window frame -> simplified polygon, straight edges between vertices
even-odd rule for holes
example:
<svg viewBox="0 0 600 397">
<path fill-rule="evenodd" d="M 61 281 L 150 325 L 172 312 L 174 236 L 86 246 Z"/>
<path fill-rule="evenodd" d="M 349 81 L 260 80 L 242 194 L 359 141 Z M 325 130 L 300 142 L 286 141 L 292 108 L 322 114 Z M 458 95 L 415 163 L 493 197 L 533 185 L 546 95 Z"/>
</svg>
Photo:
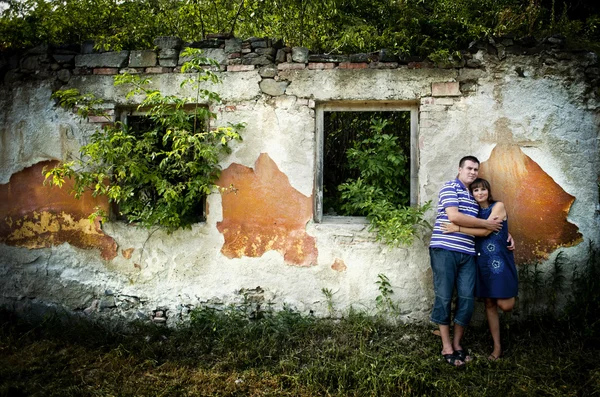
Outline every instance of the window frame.
<svg viewBox="0 0 600 397">
<path fill-rule="evenodd" d="M 334 216 L 323 216 L 323 179 L 324 167 L 323 163 L 325 139 L 324 122 L 324 112 L 359 112 L 406 111 L 410 112 L 410 206 L 416 206 L 418 202 L 418 101 L 329 101 L 315 104 L 315 165 L 313 211 L 313 219 L 315 223 L 366 223 L 366 217 Z"/>
</svg>

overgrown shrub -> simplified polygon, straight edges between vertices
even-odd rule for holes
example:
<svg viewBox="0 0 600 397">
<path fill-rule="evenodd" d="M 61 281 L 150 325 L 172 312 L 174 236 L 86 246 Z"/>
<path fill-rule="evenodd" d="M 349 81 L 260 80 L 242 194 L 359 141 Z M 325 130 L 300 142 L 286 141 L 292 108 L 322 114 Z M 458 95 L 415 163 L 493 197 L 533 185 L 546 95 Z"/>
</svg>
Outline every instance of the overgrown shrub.
<svg viewBox="0 0 600 397">
<path fill-rule="evenodd" d="M 216 62 L 199 56 L 199 50 L 188 48 L 181 55 L 192 59 L 182 66 L 182 73 L 195 72 L 194 77 L 185 80 L 181 85 L 193 83 L 196 90 L 196 98 L 184 98 L 173 95 L 164 95 L 159 91 L 148 87 L 150 79 L 134 75 L 124 74 L 115 77 L 115 85 L 127 84 L 133 87 L 126 96 L 142 95 L 143 99 L 137 108 L 144 111 L 149 121 L 137 131 L 126 124 L 117 122 L 95 132 L 91 137 L 91 142 L 81 148 L 79 158 L 61 164 L 45 173 L 45 178 L 55 185 L 62 186 L 68 177 L 74 180 L 73 192 L 77 198 L 88 189 L 95 195 L 107 195 L 110 201 L 118 204 L 120 214 L 128 220 L 146 227 L 159 226 L 169 231 L 189 227 L 202 217 L 202 202 L 216 187 L 215 183 L 220 174 L 220 156 L 229 151 L 228 142 L 242 139 L 238 132 L 244 125 L 238 124 L 227 127 L 208 128 L 210 120 L 217 116 L 205 105 L 221 100 L 216 93 L 201 87 L 201 82 L 219 82 L 218 76 L 202 66 Z M 69 108 L 77 107 L 80 117 L 103 112 L 97 108 L 102 101 L 90 95 L 82 95 L 75 89 L 54 92 L 53 96 L 62 107 Z M 90 216 L 104 215 L 99 212 Z"/>
</svg>

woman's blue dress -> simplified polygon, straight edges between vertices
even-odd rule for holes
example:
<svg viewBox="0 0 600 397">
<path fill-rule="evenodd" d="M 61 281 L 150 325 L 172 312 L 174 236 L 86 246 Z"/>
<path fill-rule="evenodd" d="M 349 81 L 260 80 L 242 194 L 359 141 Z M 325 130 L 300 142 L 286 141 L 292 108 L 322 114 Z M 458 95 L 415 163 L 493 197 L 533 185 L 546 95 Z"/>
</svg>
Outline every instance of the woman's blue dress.
<svg viewBox="0 0 600 397">
<path fill-rule="evenodd" d="M 517 296 L 518 292 L 518 277 L 513 252 L 507 249 L 508 227 L 508 221 L 504 220 L 501 231 L 493 232 L 486 237 L 477 237 L 475 240 L 477 255 L 477 275 L 475 289 L 475 296 L 487 298 L 509 298 Z M 492 211 L 493 206 L 497 203 L 493 203 L 487 208 L 480 208 L 478 218 L 484 219 L 488 219 Z"/>
</svg>

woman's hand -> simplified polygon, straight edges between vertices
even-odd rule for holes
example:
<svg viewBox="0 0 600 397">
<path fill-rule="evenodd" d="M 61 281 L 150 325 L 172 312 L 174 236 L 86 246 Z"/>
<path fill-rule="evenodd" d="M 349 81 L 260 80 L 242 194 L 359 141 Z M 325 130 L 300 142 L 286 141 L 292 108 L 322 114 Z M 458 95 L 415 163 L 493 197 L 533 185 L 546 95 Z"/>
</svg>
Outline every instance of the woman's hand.
<svg viewBox="0 0 600 397">
<path fill-rule="evenodd" d="M 445 223 L 441 223 L 441 228 L 444 234 L 458 232 L 460 227 L 457 225 L 451 222 L 443 222 Z"/>
</svg>

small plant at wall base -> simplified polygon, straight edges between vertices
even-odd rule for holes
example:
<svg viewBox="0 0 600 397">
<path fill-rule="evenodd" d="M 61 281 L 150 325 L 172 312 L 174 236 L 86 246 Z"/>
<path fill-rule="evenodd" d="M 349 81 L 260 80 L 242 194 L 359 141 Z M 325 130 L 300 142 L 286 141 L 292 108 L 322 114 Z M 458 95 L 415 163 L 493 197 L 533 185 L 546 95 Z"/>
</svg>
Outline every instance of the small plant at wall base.
<svg viewBox="0 0 600 397">
<path fill-rule="evenodd" d="M 194 71 L 194 77 L 185 80 L 182 85 L 193 83 L 197 98 L 183 98 L 171 95 L 164 95 L 160 91 L 148 88 L 149 79 L 126 74 L 115 77 L 115 85 L 127 84 L 133 87 L 127 94 L 126 100 L 137 94 L 144 97 L 137 109 L 146 113 L 147 122 L 136 129 L 117 121 L 92 134 L 90 143 L 80 149 L 81 158 L 65 162 L 45 173 L 46 181 L 61 187 L 67 178 L 74 179 L 73 193 L 78 198 L 85 190 L 91 190 L 94 195 L 107 195 L 110 201 L 118 204 L 120 214 L 128 220 L 147 227 L 160 226 L 170 232 L 180 228 L 186 228 L 198 220 L 205 197 L 216 189 L 215 183 L 220 174 L 219 160 L 221 155 L 230 151 L 228 144 L 233 140 L 242 140 L 238 132 L 244 125 L 239 124 L 211 129 L 207 128 L 209 119 L 217 117 L 201 102 L 212 103 L 221 101 L 217 94 L 201 87 L 201 82 L 219 83 L 219 76 L 201 66 L 216 62 L 200 56 L 200 50 L 188 49 L 181 54 L 191 59 L 182 66 L 182 73 Z M 90 95 L 80 95 L 78 90 L 56 91 L 53 96 L 63 108 L 77 108 L 80 116 L 85 118 L 89 114 L 101 114 L 99 107 L 101 101 Z"/>
<path fill-rule="evenodd" d="M 409 159 L 402 148 L 399 137 L 383 132 L 389 121 L 376 118 L 371 120 L 370 132 L 361 140 L 357 140 L 347 152 L 350 168 L 359 170 L 359 176 L 355 179 L 350 179 L 338 186 L 343 204 L 340 208 L 347 214 L 366 216 L 371 224 L 371 229 L 377 231 L 377 239 L 391 246 L 410 245 L 418 234 L 419 228 L 431 228 L 430 224 L 424 219 L 424 214 L 431 206 L 431 202 L 426 202 L 422 207 L 409 207 L 410 179 L 408 163 Z"/>
</svg>

